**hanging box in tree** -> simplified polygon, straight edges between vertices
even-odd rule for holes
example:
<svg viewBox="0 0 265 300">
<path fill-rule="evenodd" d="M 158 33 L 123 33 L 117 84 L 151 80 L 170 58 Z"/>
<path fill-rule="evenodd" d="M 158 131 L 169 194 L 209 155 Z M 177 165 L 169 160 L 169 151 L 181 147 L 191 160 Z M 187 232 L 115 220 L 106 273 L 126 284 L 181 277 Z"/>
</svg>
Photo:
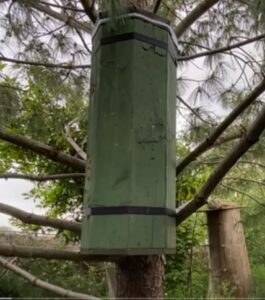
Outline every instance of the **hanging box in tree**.
<svg viewBox="0 0 265 300">
<path fill-rule="evenodd" d="M 141 11 L 129 11 L 118 23 L 101 14 L 93 36 L 92 74 L 91 79 L 91 97 L 89 105 L 88 157 L 90 162 L 85 186 L 84 217 L 82 231 L 81 252 L 89 254 L 112 255 L 140 255 L 174 253 L 175 247 L 175 160 L 176 66 L 176 42 L 172 30 L 165 20 Z"/>
</svg>

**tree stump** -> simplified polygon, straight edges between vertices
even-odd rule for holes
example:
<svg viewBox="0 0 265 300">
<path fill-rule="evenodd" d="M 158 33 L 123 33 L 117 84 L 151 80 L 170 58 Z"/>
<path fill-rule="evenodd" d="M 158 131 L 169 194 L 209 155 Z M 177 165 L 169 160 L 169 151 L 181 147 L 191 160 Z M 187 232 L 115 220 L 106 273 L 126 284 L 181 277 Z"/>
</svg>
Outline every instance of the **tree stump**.
<svg viewBox="0 0 265 300">
<path fill-rule="evenodd" d="M 251 274 L 248 256 L 242 224 L 240 218 L 240 210 L 238 206 L 233 204 L 220 204 L 211 207 L 207 212 L 207 216 L 209 245 L 209 265 L 210 269 L 209 288 L 209 297 L 227 297 L 244 298 L 249 296 L 251 281 Z"/>
</svg>

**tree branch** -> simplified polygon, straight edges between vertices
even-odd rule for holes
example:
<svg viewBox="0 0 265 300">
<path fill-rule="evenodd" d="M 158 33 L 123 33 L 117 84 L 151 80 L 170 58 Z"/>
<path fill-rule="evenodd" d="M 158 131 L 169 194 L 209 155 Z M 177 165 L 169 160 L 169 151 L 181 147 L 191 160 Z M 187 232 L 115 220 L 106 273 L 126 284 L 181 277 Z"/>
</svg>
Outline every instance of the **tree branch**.
<svg viewBox="0 0 265 300">
<path fill-rule="evenodd" d="M 58 260 L 81 261 L 91 261 L 95 262 L 102 261 L 110 261 L 115 262 L 120 258 L 116 256 L 112 256 L 114 257 L 108 256 L 86 255 L 76 251 L 62 250 L 48 248 L 38 247 L 19 246 L 17 245 L 0 243 L 0 255 L 7 257 L 33 258 L 39 258 L 51 260 L 55 259 Z"/>
<path fill-rule="evenodd" d="M 186 61 L 201 57 L 212 55 L 219 53 L 220 53 L 234 49 L 254 42 L 265 38 L 265 34 L 261 34 L 254 37 L 240 42 L 230 45 L 229 45 L 215 49 L 208 51 L 206 51 L 199 53 L 193 55 L 187 56 L 178 57 L 178 61 Z"/>
<path fill-rule="evenodd" d="M 80 223 L 72 221 L 62 220 L 63 219 L 52 218 L 27 212 L 12 206 L 2 203 L 0 203 L 0 212 L 16 218 L 23 222 L 27 224 L 33 224 L 42 226 L 51 227 L 62 230 L 67 230 L 80 234 L 81 232 L 81 227 Z"/>
<path fill-rule="evenodd" d="M 181 207 L 176 210 L 176 224 L 178 225 L 181 223 L 193 213 L 206 203 L 208 198 L 222 179 L 223 179 L 228 172 L 237 162 L 254 144 L 258 142 L 261 135 L 265 128 L 265 104 L 261 112 L 254 122 L 251 127 L 246 134 L 241 140 L 231 151 L 227 156 L 219 165 L 215 171 L 209 178 L 191 202 L 186 203 Z"/>
<path fill-rule="evenodd" d="M 80 1 L 82 4 L 86 13 L 92 22 L 93 23 L 95 23 L 97 18 L 96 12 L 94 8 L 94 5 L 93 4 L 91 5 L 89 0 L 80 0 Z"/>
<path fill-rule="evenodd" d="M 176 171 L 176 177 L 193 161 L 200 155 L 208 149 L 214 145 L 214 144 L 221 135 L 235 120 L 241 113 L 255 101 L 257 97 L 258 97 L 264 92 L 265 88 L 265 80 L 263 79 L 259 85 L 245 98 L 243 102 L 236 107 L 215 129 L 206 139 L 185 157 L 177 164 Z"/>
<path fill-rule="evenodd" d="M 163 0 L 156 0 L 155 5 L 154 3 L 153 13 L 157 13 L 159 9 L 160 5 L 162 1 Z"/>
<path fill-rule="evenodd" d="M 91 33 L 93 29 L 93 25 L 92 27 L 90 24 L 78 21 L 71 17 L 62 13 L 59 13 L 53 10 L 48 6 L 46 5 L 47 6 L 42 5 L 35 0 L 26 2 L 27 4 L 28 5 L 39 11 L 52 17 L 64 23 L 73 28 L 76 28 L 84 31 L 88 33 Z"/>
<path fill-rule="evenodd" d="M 13 179 L 22 179 L 40 182 L 57 180 L 66 179 L 85 177 L 85 173 L 68 173 L 62 174 L 42 175 L 25 174 L 11 173 L 6 173 L 4 174 L 0 174 L 0 179 L 6 179 L 4 180 Z"/>
<path fill-rule="evenodd" d="M 0 257 L 0 262 L 3 266 L 5 268 L 13 272 L 26 280 L 32 284 L 32 285 L 42 289 L 46 290 L 55 294 L 66 298 L 77 299 L 95 300 L 99 300 L 100 299 L 93 296 L 92 296 L 75 292 L 60 287 L 49 283 L 42 280 L 34 276 L 28 272 L 21 268 L 15 265 L 11 262 Z"/>
<path fill-rule="evenodd" d="M 91 68 L 91 65 L 87 64 L 88 65 L 73 65 L 70 63 L 59 63 L 61 64 L 48 63 L 42 62 L 44 63 L 32 61 L 26 61 L 10 58 L 0 55 L 0 61 L 4 61 L 12 63 L 20 64 L 25 65 L 42 66 L 48 68 L 58 68 L 71 70 L 76 69 L 82 69 Z"/>
<path fill-rule="evenodd" d="M 85 161 L 82 160 L 71 156 L 57 150 L 49 146 L 39 142 L 23 136 L 9 132 L 3 129 L 0 129 L 0 139 L 4 140 L 11 143 L 21 147 L 32 151 L 56 162 L 58 162 L 73 168 L 79 171 L 84 172 L 85 170 Z"/>
<path fill-rule="evenodd" d="M 200 2 L 200 4 L 193 9 L 177 26 L 175 30 L 176 35 L 178 38 L 198 19 L 213 6 L 220 0 L 204 0 Z"/>
</svg>

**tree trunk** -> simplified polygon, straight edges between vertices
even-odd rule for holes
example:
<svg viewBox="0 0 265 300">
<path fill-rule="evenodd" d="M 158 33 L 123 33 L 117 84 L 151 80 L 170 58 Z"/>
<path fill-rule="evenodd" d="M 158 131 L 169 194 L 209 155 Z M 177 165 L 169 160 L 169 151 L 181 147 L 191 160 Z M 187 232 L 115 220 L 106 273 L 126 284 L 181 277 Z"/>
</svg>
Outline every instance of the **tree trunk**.
<svg viewBox="0 0 265 300">
<path fill-rule="evenodd" d="M 127 256 L 122 261 L 117 264 L 117 282 L 116 297 L 119 298 L 142 298 L 140 299 L 149 298 L 150 299 L 163 298 L 163 288 L 164 268 L 164 264 L 163 260 L 161 256 Z"/>
<path fill-rule="evenodd" d="M 247 298 L 249 295 L 251 283 L 251 276 L 247 250 L 242 225 L 240 221 L 240 211 L 238 207 L 234 205 L 220 205 L 216 208 L 211 209 L 207 213 L 209 246 L 209 264 L 210 268 L 209 289 L 209 297 L 224 297 Z"/>
</svg>

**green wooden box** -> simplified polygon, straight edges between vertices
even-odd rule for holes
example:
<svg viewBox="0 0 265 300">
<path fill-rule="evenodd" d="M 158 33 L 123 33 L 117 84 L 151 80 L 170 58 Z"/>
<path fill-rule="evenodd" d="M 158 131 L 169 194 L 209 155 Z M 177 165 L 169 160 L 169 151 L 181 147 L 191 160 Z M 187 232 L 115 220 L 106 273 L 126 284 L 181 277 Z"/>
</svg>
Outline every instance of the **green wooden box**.
<svg viewBox="0 0 265 300">
<path fill-rule="evenodd" d="M 143 255 L 169 253 L 175 253 L 175 220 L 174 216 L 175 204 L 175 150 L 176 78 L 176 44 L 172 31 L 166 22 L 152 15 L 140 11 L 128 13 L 115 28 L 110 26 L 109 19 L 102 16 L 98 22 L 93 37 L 93 46 L 91 88 L 91 97 L 89 106 L 88 155 L 90 163 L 88 163 L 89 170 L 85 185 L 84 208 L 84 215 L 82 227 L 81 252 L 89 254 L 112 255 Z"/>
</svg>

